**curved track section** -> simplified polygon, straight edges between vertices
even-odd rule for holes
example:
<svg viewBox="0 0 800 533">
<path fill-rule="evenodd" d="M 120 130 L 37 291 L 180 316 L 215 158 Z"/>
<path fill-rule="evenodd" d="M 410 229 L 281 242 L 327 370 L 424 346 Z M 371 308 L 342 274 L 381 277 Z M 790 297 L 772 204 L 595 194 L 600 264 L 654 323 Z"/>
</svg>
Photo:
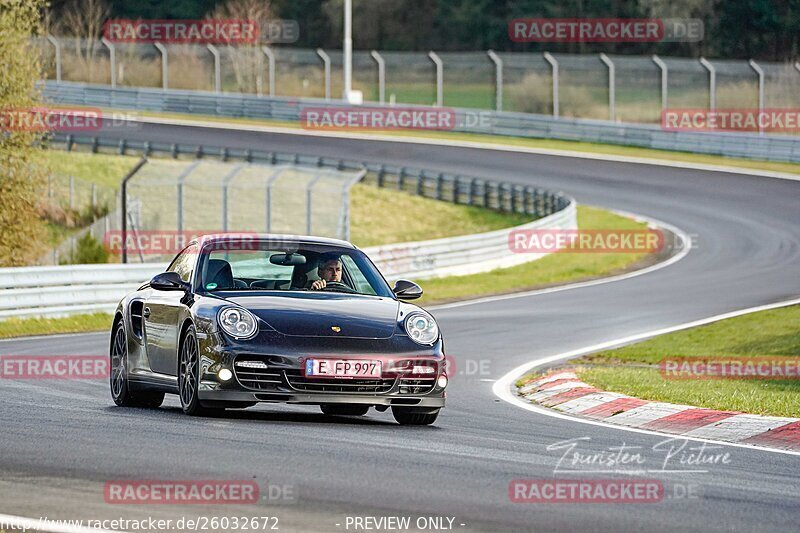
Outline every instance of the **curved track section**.
<svg viewBox="0 0 800 533">
<path fill-rule="evenodd" d="M 156 411 L 114 409 L 105 384 L 82 382 L 3 382 L 0 392 L 2 406 L 0 511 L 29 516 L 107 516 L 186 515 L 187 509 L 103 505 L 102 486 L 108 479 L 240 479 L 254 476 L 263 484 L 291 485 L 299 504 L 245 509 L 248 514 L 279 514 L 283 528 L 345 530 L 347 515 L 453 516 L 453 530 L 778 530 L 797 522 L 800 481 L 798 457 L 730 447 L 730 462 L 700 467 L 706 473 L 694 473 L 674 459 L 675 472 L 648 474 L 666 486 L 692 486 L 692 497 L 668 497 L 659 503 L 618 505 L 518 504 L 509 502 L 509 481 L 519 478 L 552 478 L 562 451 L 547 450 L 553 443 L 581 437 L 584 452 L 599 452 L 623 444 L 634 447 L 657 468 L 653 446 L 665 440 L 661 436 L 626 432 L 543 416 L 500 401 L 492 392 L 492 381 L 527 361 L 743 308 L 789 299 L 800 294 L 800 183 L 743 175 L 474 149 L 146 124 L 125 136 L 130 139 L 203 144 L 327 155 L 410 166 L 419 166 L 538 185 L 571 193 L 579 202 L 639 213 L 671 223 L 694 236 L 695 247 L 682 261 L 644 275 L 606 284 L 434 309 L 459 372 L 452 378 L 447 406 L 435 428 L 396 427 L 387 414 L 372 413 L 364 419 L 327 420 L 312 409 L 264 406 L 216 420 L 181 417 L 175 399 Z M 96 334 L 0 342 L 1 354 L 104 354 L 108 335 Z"/>
</svg>

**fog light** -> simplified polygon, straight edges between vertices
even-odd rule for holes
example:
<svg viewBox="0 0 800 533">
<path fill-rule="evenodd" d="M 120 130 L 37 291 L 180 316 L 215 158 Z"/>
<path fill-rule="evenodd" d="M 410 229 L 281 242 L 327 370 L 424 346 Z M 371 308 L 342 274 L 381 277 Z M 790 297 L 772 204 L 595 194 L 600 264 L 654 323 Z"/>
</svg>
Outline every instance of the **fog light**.
<svg viewBox="0 0 800 533">
<path fill-rule="evenodd" d="M 223 381 L 227 381 L 231 379 L 232 377 L 232 372 L 228 369 L 223 369 L 218 372 L 218 377 Z"/>
<path fill-rule="evenodd" d="M 443 374 L 438 378 L 437 383 L 437 384 L 440 388 L 444 388 L 447 386 L 448 380 L 447 376 Z"/>
</svg>

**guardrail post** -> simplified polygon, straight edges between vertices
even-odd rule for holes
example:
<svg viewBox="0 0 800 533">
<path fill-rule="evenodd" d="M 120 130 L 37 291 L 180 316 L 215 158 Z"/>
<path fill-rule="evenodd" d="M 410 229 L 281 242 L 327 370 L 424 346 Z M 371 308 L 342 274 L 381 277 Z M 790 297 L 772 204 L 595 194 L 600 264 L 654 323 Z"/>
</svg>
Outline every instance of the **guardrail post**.
<svg viewBox="0 0 800 533">
<path fill-rule="evenodd" d="M 162 87 L 164 90 L 168 89 L 168 50 L 164 45 L 159 42 L 154 43 L 155 48 L 159 51 L 161 55 L 162 65 Z"/>
<path fill-rule="evenodd" d="M 269 46 L 262 46 L 262 50 L 268 59 L 269 83 L 269 93 L 270 97 L 275 97 L 275 67 L 276 61 L 274 53 Z"/>
<path fill-rule="evenodd" d="M 758 104 L 759 110 L 759 114 L 763 113 L 765 105 L 765 74 L 762 68 L 751 58 L 748 63 L 758 76 L 759 90 Z M 762 136 L 764 134 L 763 125 L 761 120 L 759 117 L 759 132 Z"/>
<path fill-rule="evenodd" d="M 706 68 L 709 73 L 709 109 L 713 112 L 716 108 L 716 70 L 714 66 L 707 60 L 703 57 L 700 57 L 699 62 L 700 60 L 701 65 Z"/>
<path fill-rule="evenodd" d="M 331 67 L 330 56 L 321 48 L 317 48 L 316 52 L 323 62 L 324 68 L 325 101 L 330 101 L 331 89 Z"/>
<path fill-rule="evenodd" d="M 370 54 L 372 58 L 376 61 L 378 69 L 378 77 L 379 99 L 379 103 L 383 104 L 385 101 L 385 63 L 381 55 L 377 51 L 373 50 Z"/>
<path fill-rule="evenodd" d="M 435 65 L 436 71 L 436 100 L 435 107 L 443 107 L 443 63 L 438 55 L 434 51 L 430 51 L 428 55 Z"/>
<path fill-rule="evenodd" d="M 442 200 L 443 198 L 443 175 L 444 174 L 440 173 L 437 175 L 436 182 L 436 199 L 438 200 Z"/>
<path fill-rule="evenodd" d="M 384 185 L 385 169 L 385 165 L 382 164 L 379 169 L 377 173 L 376 182 L 378 188 L 382 188 Z"/>
<path fill-rule="evenodd" d="M 503 107 L 503 64 L 502 60 L 493 50 L 489 50 L 487 53 L 489 57 L 495 65 L 496 93 L 495 99 L 496 103 L 496 111 L 502 111 Z"/>
<path fill-rule="evenodd" d="M 483 190 L 483 203 L 482 207 L 489 208 L 490 204 L 490 191 L 489 184 L 486 180 L 482 180 Z"/>
<path fill-rule="evenodd" d="M 452 183 L 452 203 L 458 204 L 459 196 L 459 186 L 461 181 L 459 176 L 454 176 Z"/>
<path fill-rule="evenodd" d="M 148 162 L 147 158 L 143 156 L 135 166 L 126 174 L 121 183 L 121 213 L 122 255 L 121 260 L 123 264 L 127 262 L 127 185 L 129 180 Z"/>
<path fill-rule="evenodd" d="M 404 188 L 405 172 L 405 168 L 401 167 L 398 177 L 397 188 L 397 190 L 402 191 Z"/>
<path fill-rule="evenodd" d="M 420 196 L 424 196 L 424 177 L 422 173 L 420 173 L 420 174 L 417 178 L 415 189 L 415 191 L 416 195 Z"/>
<path fill-rule="evenodd" d="M 117 83 L 116 68 L 116 59 L 115 48 L 114 44 L 104 37 L 101 40 L 102 44 L 108 48 L 110 56 L 110 63 L 111 85 L 112 88 L 116 88 Z"/>
<path fill-rule="evenodd" d="M 469 194 L 468 205 L 475 205 L 475 198 L 477 190 L 477 179 L 473 177 L 470 181 L 469 190 Z"/>
<path fill-rule="evenodd" d="M 652 57 L 653 62 L 658 66 L 661 72 L 661 108 L 662 114 L 668 107 L 668 68 L 665 62 L 656 55 L 654 54 Z"/>
<path fill-rule="evenodd" d="M 62 80 L 62 63 L 61 44 L 56 38 L 51 35 L 47 35 L 46 37 L 49 42 L 53 45 L 55 49 L 56 71 L 56 81 L 60 83 Z"/>
<path fill-rule="evenodd" d="M 600 53 L 599 57 L 604 64 L 608 67 L 608 81 L 609 103 L 609 120 L 613 122 L 616 121 L 616 97 L 615 90 L 616 86 L 615 79 L 615 66 L 612 60 L 604 53 Z"/>
<path fill-rule="evenodd" d="M 551 66 L 552 70 L 552 113 L 553 117 L 558 118 L 559 116 L 559 64 L 555 57 L 548 52 L 544 52 L 543 57 Z"/>
<path fill-rule="evenodd" d="M 212 44 L 207 44 L 207 49 L 210 51 L 214 58 L 214 90 L 217 94 L 221 92 L 221 75 L 220 54 L 217 48 Z"/>
</svg>

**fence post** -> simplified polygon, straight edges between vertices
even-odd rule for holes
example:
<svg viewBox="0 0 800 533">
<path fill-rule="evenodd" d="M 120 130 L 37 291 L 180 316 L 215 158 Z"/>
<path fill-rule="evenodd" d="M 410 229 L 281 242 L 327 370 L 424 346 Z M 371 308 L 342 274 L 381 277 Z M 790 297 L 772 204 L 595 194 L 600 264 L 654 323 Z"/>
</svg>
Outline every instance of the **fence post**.
<svg viewBox="0 0 800 533">
<path fill-rule="evenodd" d="M 266 203 L 265 207 L 266 211 L 266 232 L 271 233 L 272 226 L 271 224 L 272 216 L 271 218 L 272 208 L 272 183 L 287 169 L 283 168 L 279 168 L 274 170 L 265 183 L 266 189 L 265 191 L 266 195 Z"/>
<path fill-rule="evenodd" d="M 56 38 L 51 35 L 47 35 L 47 40 L 53 45 L 55 49 L 56 69 L 56 81 L 60 83 L 62 80 L 62 63 L 61 44 Z"/>
<path fill-rule="evenodd" d="M 321 48 L 317 48 L 316 52 L 323 62 L 324 68 L 325 99 L 326 101 L 330 101 L 331 85 L 331 69 L 330 58 L 328 54 Z"/>
<path fill-rule="evenodd" d="M 759 114 L 763 113 L 765 105 L 765 74 L 762 68 L 751 58 L 748 63 L 758 76 L 759 90 L 758 104 L 759 110 Z M 759 117 L 759 132 L 762 136 L 764 134 L 763 125 L 761 120 Z"/>
<path fill-rule="evenodd" d="M 262 46 L 262 50 L 268 59 L 269 83 L 269 93 L 270 97 L 275 97 L 275 64 L 276 62 L 274 53 L 270 47 L 266 46 Z"/>
<path fill-rule="evenodd" d="M 496 111 L 502 111 L 503 107 L 503 64 L 502 60 L 493 50 L 489 50 L 487 53 L 489 57 L 495 64 L 496 92 Z"/>
<path fill-rule="evenodd" d="M 379 103 L 383 104 L 385 101 L 385 63 L 382 57 L 378 52 L 373 50 L 370 54 L 372 58 L 376 61 L 378 68 L 378 75 L 379 97 Z"/>
<path fill-rule="evenodd" d="M 699 62 L 700 60 L 701 65 L 706 68 L 709 73 L 709 110 L 713 112 L 716 108 L 716 71 L 714 66 L 707 60 L 703 57 L 700 57 Z"/>
<path fill-rule="evenodd" d="M 435 107 L 443 107 L 443 63 L 438 55 L 434 51 L 430 51 L 428 55 L 435 65 L 436 71 L 436 100 Z"/>
<path fill-rule="evenodd" d="M 559 116 L 559 65 L 557 60 L 548 52 L 543 52 L 544 59 L 552 66 L 552 87 L 553 117 L 558 118 Z"/>
<path fill-rule="evenodd" d="M 165 46 L 159 42 L 155 42 L 154 45 L 156 49 L 160 52 L 162 61 L 162 87 L 164 90 L 168 89 L 168 52 Z"/>
<path fill-rule="evenodd" d="M 207 49 L 210 51 L 214 58 L 214 93 L 221 93 L 221 65 L 220 63 L 221 59 L 219 51 L 213 44 L 207 44 Z"/>
<path fill-rule="evenodd" d="M 142 157 L 135 167 L 124 177 L 121 183 L 121 222 L 122 244 L 122 256 L 121 260 L 123 264 L 127 262 L 127 186 L 128 182 L 148 161 L 146 157 Z"/>
<path fill-rule="evenodd" d="M 241 171 L 244 166 L 240 164 L 235 166 L 223 179 L 222 192 L 222 228 L 223 232 L 228 232 L 228 209 L 229 187 L 230 181 Z"/>
<path fill-rule="evenodd" d="M 613 122 L 616 121 L 616 97 L 615 90 L 616 86 L 615 79 L 615 66 L 612 60 L 604 53 L 600 53 L 600 59 L 608 68 L 608 80 L 609 102 L 609 120 Z"/>
<path fill-rule="evenodd" d="M 442 200 L 443 194 L 443 175 L 444 174 L 440 173 L 437 175 L 436 182 L 436 199 L 438 200 Z"/>
<path fill-rule="evenodd" d="M 312 235 L 312 192 L 313 188 L 316 183 L 322 176 L 322 172 L 317 172 L 309 183 L 306 188 L 306 213 L 307 217 L 306 232 L 307 235 Z"/>
<path fill-rule="evenodd" d="M 110 63 L 111 85 L 112 88 L 116 88 L 116 59 L 115 48 L 114 44 L 104 37 L 101 40 L 102 44 L 108 48 L 110 56 Z"/>
<path fill-rule="evenodd" d="M 477 187 L 477 179 L 473 177 L 470 181 L 469 190 L 469 198 L 468 205 L 475 205 L 475 198 Z"/>
<path fill-rule="evenodd" d="M 652 57 L 653 62 L 660 68 L 661 72 L 661 106 L 662 116 L 668 107 L 668 68 L 665 62 L 656 55 L 654 54 Z"/>
<path fill-rule="evenodd" d="M 177 217 L 177 229 L 179 232 L 183 230 L 183 187 L 185 179 L 189 176 L 200 163 L 200 160 L 194 162 L 188 167 L 178 176 L 176 185 L 177 189 L 176 193 L 177 201 L 176 213 Z"/>
</svg>

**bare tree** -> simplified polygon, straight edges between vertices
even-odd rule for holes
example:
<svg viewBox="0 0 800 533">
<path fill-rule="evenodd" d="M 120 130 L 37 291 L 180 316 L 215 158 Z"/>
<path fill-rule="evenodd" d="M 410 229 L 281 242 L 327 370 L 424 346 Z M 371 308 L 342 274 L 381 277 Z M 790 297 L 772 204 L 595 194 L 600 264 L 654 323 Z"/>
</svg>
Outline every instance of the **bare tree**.
<svg viewBox="0 0 800 533">
<path fill-rule="evenodd" d="M 259 40 L 251 46 L 227 46 L 231 61 L 238 90 L 245 92 L 252 91 L 258 85 L 263 73 L 264 63 L 264 58 L 260 48 L 261 43 L 267 44 L 266 30 L 270 21 L 274 18 L 273 11 L 269 0 L 228 0 L 225 4 L 218 5 L 206 18 L 236 20 L 255 22 L 259 30 Z"/>
<path fill-rule="evenodd" d="M 74 36 L 76 53 L 88 69 L 90 81 L 93 73 L 93 63 L 100 44 L 99 41 L 102 35 L 104 23 L 110 14 L 110 6 L 103 0 L 73 0 L 64 6 L 58 15 L 51 22 L 53 29 L 64 35 Z M 86 40 L 85 46 L 82 46 L 82 39 Z"/>
</svg>

